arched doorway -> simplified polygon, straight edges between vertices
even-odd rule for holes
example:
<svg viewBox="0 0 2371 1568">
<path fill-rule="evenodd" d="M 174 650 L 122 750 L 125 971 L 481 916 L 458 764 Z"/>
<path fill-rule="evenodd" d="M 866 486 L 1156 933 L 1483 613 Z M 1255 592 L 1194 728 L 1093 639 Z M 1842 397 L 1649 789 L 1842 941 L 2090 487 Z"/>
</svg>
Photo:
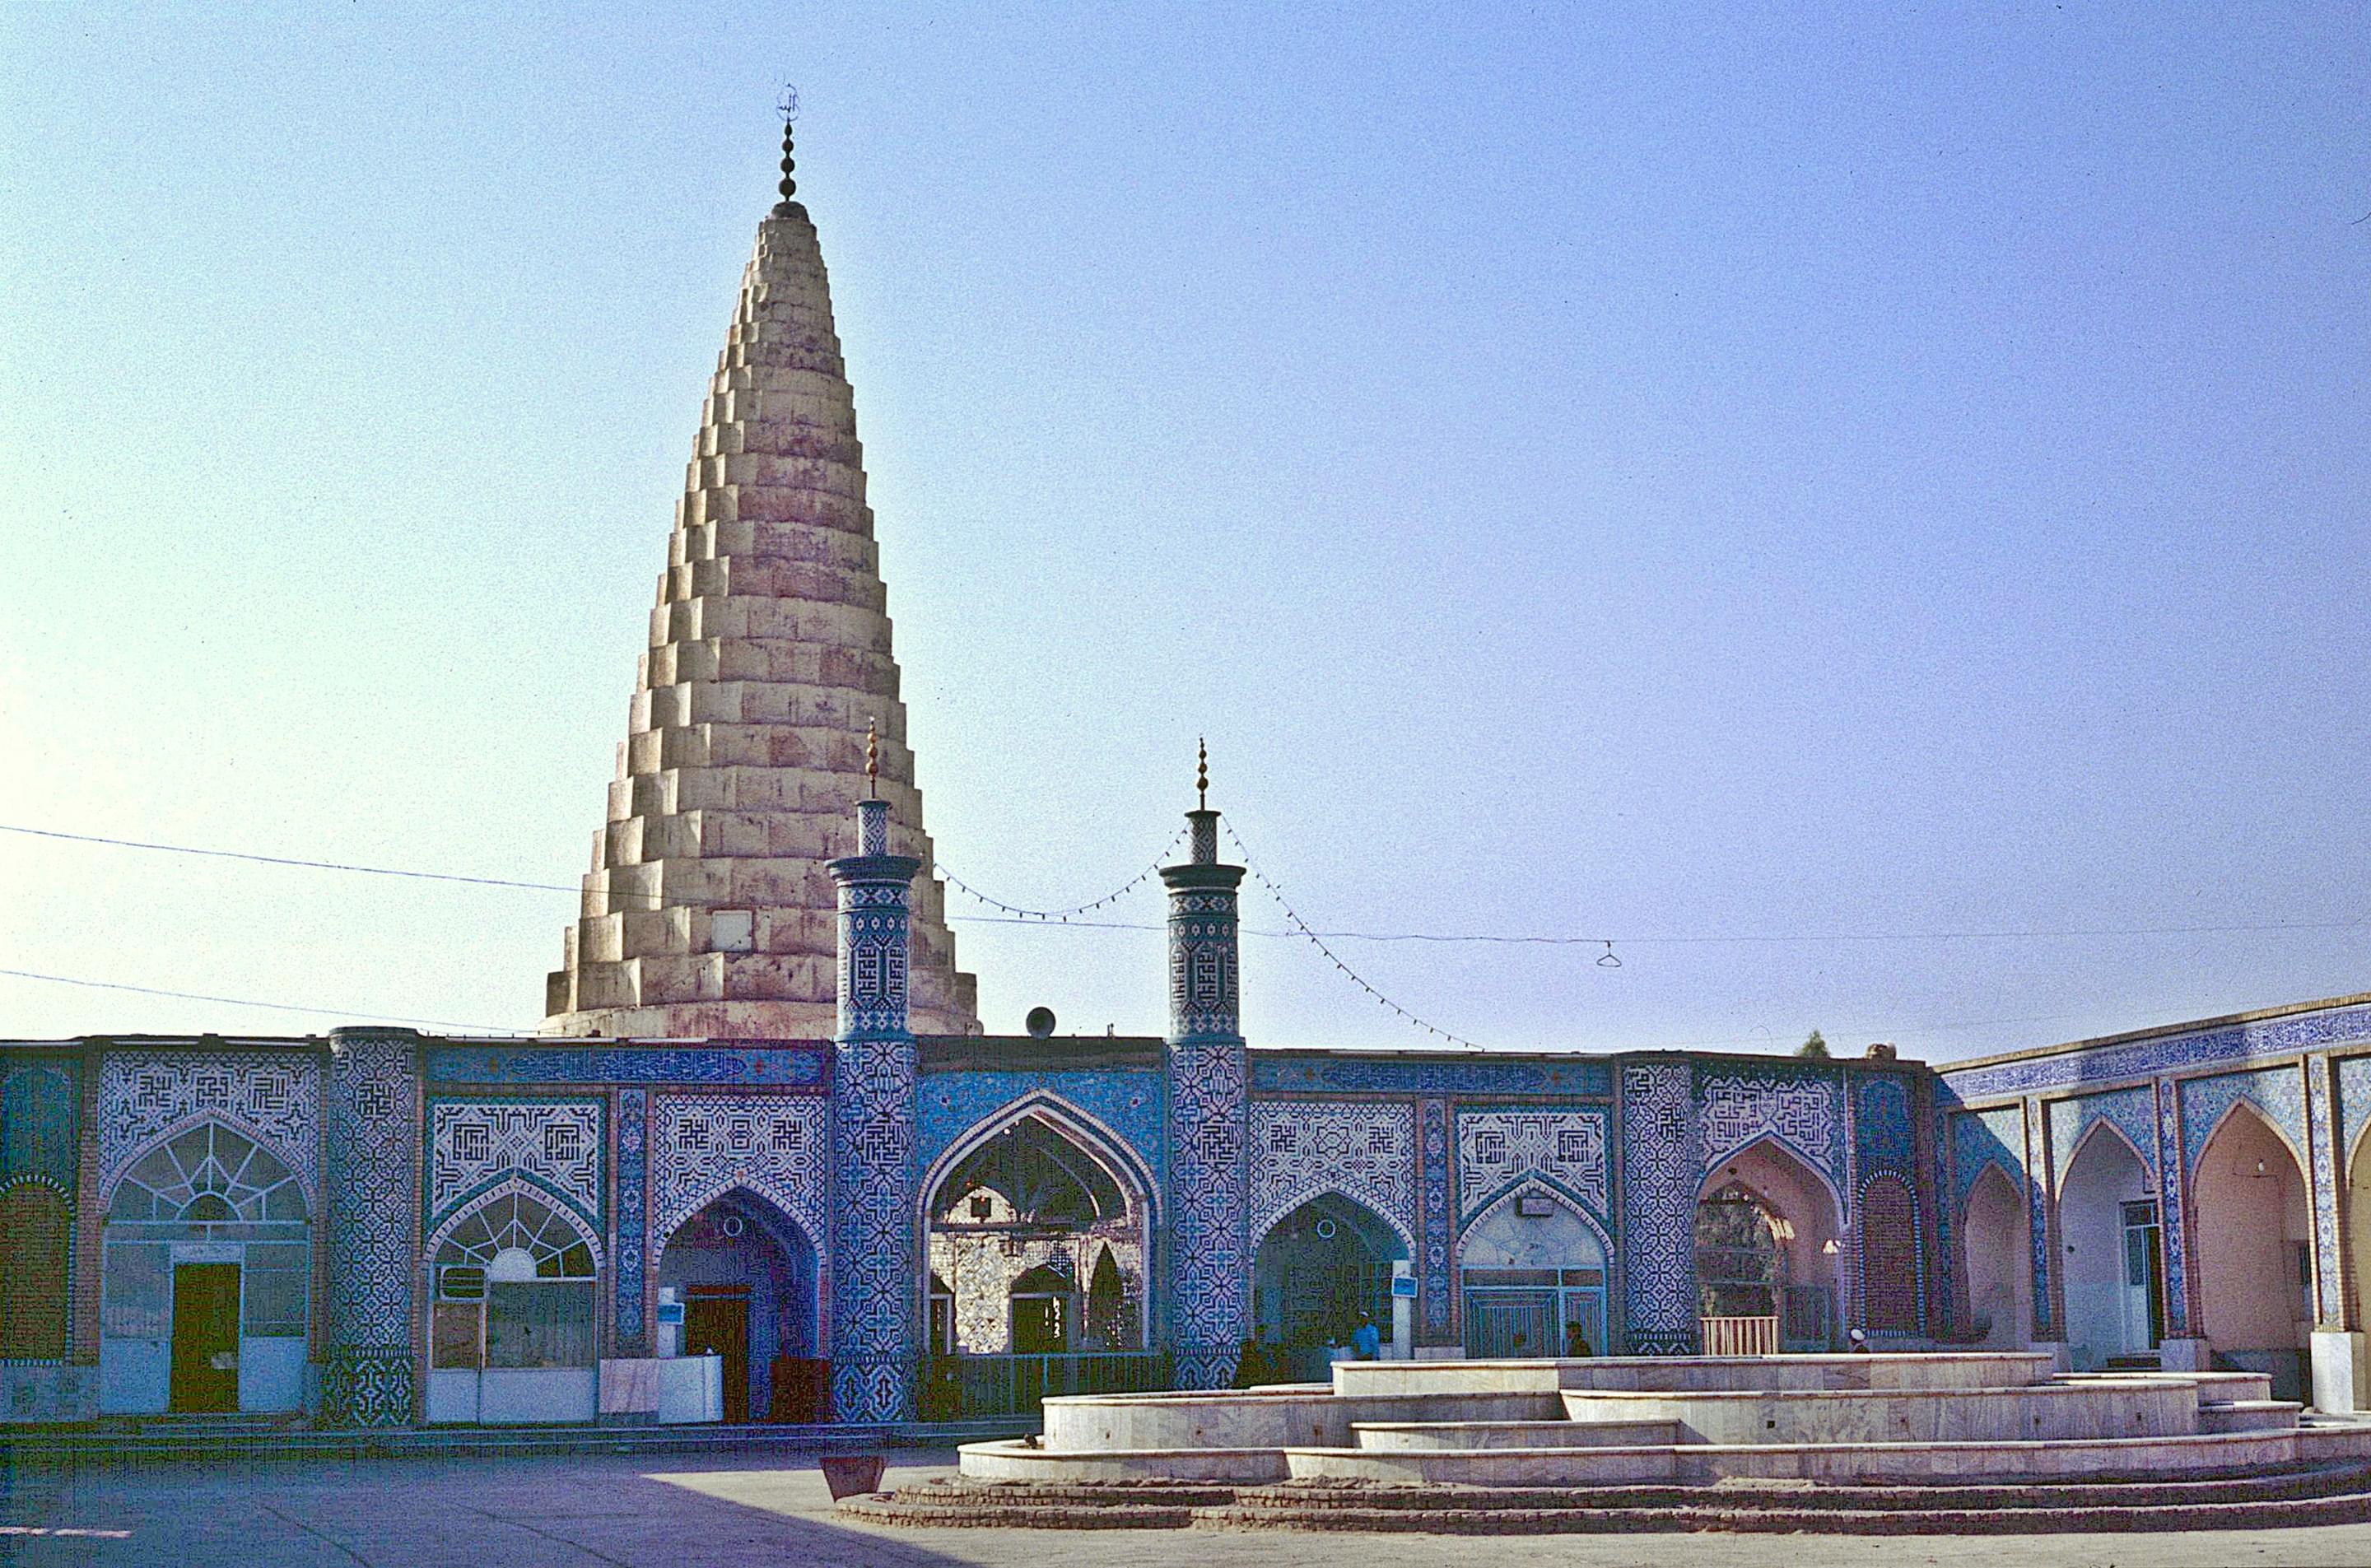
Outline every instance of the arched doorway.
<svg viewBox="0 0 2371 1568">
<path fill-rule="evenodd" d="M 2250 1106 L 2236 1105 L 2209 1138 L 2198 1159 L 2192 1181 L 2194 1224 L 2192 1251 L 2204 1332 L 2219 1360 L 2272 1374 L 2275 1399 L 2304 1398 L 2303 1355 L 2312 1322 L 2309 1205 L 2300 1167 L 2286 1141 Z"/>
<path fill-rule="evenodd" d="M 1987 1163 L 1970 1191 L 1961 1214 L 1962 1266 L 1968 1285 L 1971 1327 L 1980 1334 L 1982 1345 L 1992 1348 L 2021 1348 L 2030 1343 L 2031 1318 L 2031 1280 L 2030 1227 L 2026 1205 L 2016 1187 L 1997 1164 Z"/>
<path fill-rule="evenodd" d="M 521 1183 L 488 1193 L 441 1229 L 430 1247 L 431 1333 L 427 1412 L 431 1423 L 536 1424 L 592 1422 L 598 1412 L 596 1343 L 597 1255 L 595 1240 L 584 1223 L 564 1206 Z"/>
<path fill-rule="evenodd" d="M 1372 1321 L 1386 1342 L 1393 1334 L 1392 1288 L 1393 1262 L 1408 1257 L 1406 1247 L 1389 1224 L 1361 1204 L 1328 1192 L 1282 1215 L 1260 1239 L 1255 1252 L 1253 1318 L 1255 1335 L 1268 1350 L 1268 1363 L 1280 1381 L 1323 1381 L 1329 1378 L 1332 1351 L 1348 1345 L 1362 1319 Z"/>
<path fill-rule="evenodd" d="M 228 1125 L 209 1121 L 163 1140 L 133 1162 L 112 1191 L 103 1237 L 100 1409 L 108 1414 L 176 1412 L 292 1412 L 301 1408 L 310 1320 L 311 1251 L 308 1205 L 297 1179 L 273 1153 Z"/>
<path fill-rule="evenodd" d="M 2111 1124 L 2099 1122 L 2081 1140 L 2060 1182 L 2058 1213 L 2069 1355 L 2076 1370 L 2096 1369 L 2120 1358 L 2148 1356 L 2163 1334 L 2157 1241 L 2157 1211 L 2145 1162 Z"/>
<path fill-rule="evenodd" d="M 815 1248 L 793 1221 L 765 1199 L 737 1188 L 719 1196 L 683 1221 L 663 1243 L 656 1276 L 662 1308 L 680 1308 L 680 1324 L 661 1323 L 662 1337 L 674 1332 L 676 1354 L 720 1355 L 725 1421 L 807 1422 L 824 1419 L 827 1412 L 825 1363 L 816 1356 L 816 1274 Z"/>
<path fill-rule="evenodd" d="M 1154 1216 L 1150 1178 L 1130 1150 L 1051 1098 L 1023 1105 L 950 1148 L 922 1184 L 927 1242 L 919 1288 L 927 1303 L 932 1356 L 924 1379 L 922 1408 L 931 1417 L 1025 1413 L 1050 1393 L 1138 1390 L 1158 1385 L 1162 1375 L 1149 1346 L 1151 1239 Z"/>
<path fill-rule="evenodd" d="M 1835 1348 L 1838 1341 L 1843 1228 L 1839 1203 L 1827 1182 L 1785 1147 L 1766 1138 L 1719 1162 L 1702 1188 L 1695 1218 L 1694 1249 L 1706 1354 L 1761 1354 L 1770 1350 L 1823 1352 Z"/>
<path fill-rule="evenodd" d="M 1870 1335 L 1914 1335 L 1923 1332 L 1921 1263 L 1916 1195 L 1907 1181 L 1899 1174 L 1885 1170 L 1867 1180 L 1860 1188 L 1858 1259 L 1862 1325 Z"/>
<path fill-rule="evenodd" d="M 1467 1228 L 1459 1245 L 1460 1297 L 1465 1355 L 1479 1359 L 1602 1355 L 1608 1348 L 1604 1239 L 1584 1216 L 1559 1194 L 1542 1186 L 1526 1185 L 1502 1196 Z"/>
</svg>

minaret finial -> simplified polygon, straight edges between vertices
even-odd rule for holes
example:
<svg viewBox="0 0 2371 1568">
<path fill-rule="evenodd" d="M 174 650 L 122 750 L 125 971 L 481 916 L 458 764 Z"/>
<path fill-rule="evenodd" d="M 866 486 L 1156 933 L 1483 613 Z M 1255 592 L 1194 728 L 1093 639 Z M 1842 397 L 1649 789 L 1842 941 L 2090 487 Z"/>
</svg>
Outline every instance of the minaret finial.
<svg viewBox="0 0 2371 1568">
<path fill-rule="evenodd" d="M 879 752 L 878 747 L 877 720 L 868 721 L 866 757 L 866 775 L 868 782 L 868 799 L 878 799 Z"/>
<path fill-rule="evenodd" d="M 788 203 L 794 199 L 796 191 L 793 152 L 793 130 L 799 109 L 798 94 L 794 86 L 786 84 L 777 106 L 783 121 L 782 156 L 781 165 L 782 176 L 779 188 L 783 202 Z"/>
<path fill-rule="evenodd" d="M 1197 737 L 1197 788 L 1199 800 L 1199 809 L 1207 810 L 1207 794 L 1209 783 L 1208 755 L 1206 743 L 1203 737 Z"/>
</svg>

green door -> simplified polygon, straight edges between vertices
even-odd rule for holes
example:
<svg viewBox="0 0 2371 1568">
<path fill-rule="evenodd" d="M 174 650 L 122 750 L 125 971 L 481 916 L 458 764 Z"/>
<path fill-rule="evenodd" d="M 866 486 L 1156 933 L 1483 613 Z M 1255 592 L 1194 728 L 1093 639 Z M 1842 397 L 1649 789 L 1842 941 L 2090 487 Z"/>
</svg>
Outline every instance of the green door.
<svg viewBox="0 0 2371 1568">
<path fill-rule="evenodd" d="M 241 1269 L 237 1263 L 183 1263 L 174 1267 L 172 1352 L 168 1409 L 175 1412 L 229 1412 L 238 1409 L 238 1335 Z"/>
</svg>

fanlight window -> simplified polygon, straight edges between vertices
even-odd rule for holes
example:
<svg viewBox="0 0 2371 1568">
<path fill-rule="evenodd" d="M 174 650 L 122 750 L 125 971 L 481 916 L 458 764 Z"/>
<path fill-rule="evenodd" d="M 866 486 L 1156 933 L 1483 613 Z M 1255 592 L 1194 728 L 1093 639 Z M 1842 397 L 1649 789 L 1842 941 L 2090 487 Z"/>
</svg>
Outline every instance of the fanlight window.
<svg viewBox="0 0 2371 1568">
<path fill-rule="evenodd" d="M 301 1190 L 290 1170 L 269 1151 L 229 1127 L 207 1123 L 167 1141 L 136 1162 L 121 1181 L 110 1210 L 110 1218 L 121 1221 L 241 1222 L 305 1221 L 308 1216 Z"/>
<path fill-rule="evenodd" d="M 435 1294 L 431 1333 L 431 1367 L 444 1369 L 591 1367 L 595 1363 L 595 1262 L 591 1246 L 564 1213 L 532 1196 L 513 1193 L 490 1199 L 457 1223 L 433 1259 Z"/>
</svg>

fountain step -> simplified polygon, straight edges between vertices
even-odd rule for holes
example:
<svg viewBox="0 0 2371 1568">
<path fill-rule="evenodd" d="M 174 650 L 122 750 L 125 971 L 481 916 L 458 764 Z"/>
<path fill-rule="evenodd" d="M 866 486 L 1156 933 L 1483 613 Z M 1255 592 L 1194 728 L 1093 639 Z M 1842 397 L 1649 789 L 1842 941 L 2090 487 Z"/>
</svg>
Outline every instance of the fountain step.
<svg viewBox="0 0 2371 1568">
<path fill-rule="evenodd" d="M 2004 1485 L 1850 1485 L 1760 1482 L 1527 1489 L 1295 1482 L 1236 1490 L 1116 1486 L 1020 1486 L 950 1479 L 841 1503 L 840 1511 L 871 1523 L 897 1526 L 1093 1528 L 1226 1528 L 1340 1531 L 1515 1534 L 1707 1529 L 1888 1535 L 2262 1528 L 2371 1520 L 2371 1468 L 2356 1463 L 2224 1479 L 2104 1479 Z"/>
<path fill-rule="evenodd" d="M 1351 1428 L 1358 1447 L 1363 1450 L 1451 1449 L 1533 1447 L 1656 1447 L 1674 1445 L 1683 1440 L 1676 1423 L 1669 1420 L 1645 1419 L 1612 1422 L 1531 1421 L 1444 1423 L 1359 1423 Z"/>
<path fill-rule="evenodd" d="M 2198 1429 L 2204 1434 L 2292 1429 L 2299 1426 L 2304 1406 L 2296 1402 L 2264 1399 L 2201 1404 L 2198 1414 Z"/>
<path fill-rule="evenodd" d="M 1648 1392 L 1567 1389 L 1562 1397 L 1567 1418 L 1587 1424 L 1644 1419 L 1676 1420 L 1683 1442 L 1722 1444 L 1927 1443 L 1975 1441 L 2081 1440 L 2183 1435 L 2197 1432 L 2199 1396 L 2194 1385 L 2177 1379 L 2148 1378 L 1992 1388 Z"/>
<path fill-rule="evenodd" d="M 1283 1456 L 1290 1480 L 1494 1487 L 1554 1487 L 1746 1479 L 1838 1482 L 2079 1477 L 2100 1474 L 2185 1475 L 2241 1472 L 2293 1465 L 2307 1456 L 2328 1463 L 2371 1459 L 2371 1429 L 2343 1435 L 2291 1428 L 2105 1440 L 1708 1445 L 1625 1447 L 1405 1449 L 1287 1448 Z"/>
<path fill-rule="evenodd" d="M 2044 1352 L 1995 1351 L 1716 1357 L 1618 1357 L 1492 1361 L 1385 1361 L 1336 1363 L 1333 1387 L 1343 1395 L 1451 1391 L 1485 1392 L 1593 1389 L 1610 1391 L 1718 1391 L 1982 1388 L 2020 1387 L 2050 1380 L 2054 1358 Z"/>
</svg>

